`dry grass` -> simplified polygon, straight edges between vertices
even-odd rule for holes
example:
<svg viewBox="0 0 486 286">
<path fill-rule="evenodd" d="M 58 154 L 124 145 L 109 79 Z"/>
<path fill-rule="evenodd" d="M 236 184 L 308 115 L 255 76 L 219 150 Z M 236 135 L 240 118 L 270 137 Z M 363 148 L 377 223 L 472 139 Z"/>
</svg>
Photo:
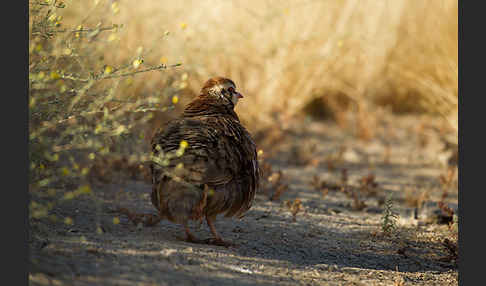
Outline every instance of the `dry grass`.
<svg viewBox="0 0 486 286">
<path fill-rule="evenodd" d="M 180 108 L 199 91 L 203 81 L 214 75 L 228 76 L 236 82 L 245 98 L 237 108 L 244 123 L 253 131 L 264 130 L 275 123 L 283 126 L 310 104 L 316 105 L 317 113 L 330 109 L 342 126 L 354 126 L 358 136 L 365 139 L 373 138 L 380 113 L 376 105 L 390 105 L 395 112 L 413 111 L 442 114 L 457 132 L 457 68 L 458 64 L 457 49 L 457 1 L 361 1 L 357 0 L 325 1 L 195 1 L 188 0 L 165 2 L 142 0 L 51 1 L 31 0 L 29 4 L 29 113 L 31 188 L 65 188 L 66 184 L 91 185 L 89 176 L 109 179 L 105 169 L 96 167 L 99 162 L 117 162 L 110 171 L 120 165 L 134 172 L 144 169 L 148 140 L 159 117 L 169 116 L 164 111 Z"/>
<path fill-rule="evenodd" d="M 123 23 L 124 27 L 118 34 L 121 45 L 117 49 L 103 51 L 106 62 L 115 62 L 132 57 L 139 46 L 145 50 L 154 49 L 144 60 L 151 63 L 167 62 L 171 63 L 182 62 L 184 71 L 189 73 L 188 90 L 197 94 L 203 81 L 214 75 L 224 75 L 233 78 L 246 96 L 239 107 L 244 120 L 249 123 L 270 124 L 277 118 L 284 120 L 297 113 L 314 98 L 324 97 L 333 108 L 343 108 L 334 98 L 343 95 L 355 103 L 345 108 L 352 111 L 349 116 L 363 125 L 361 129 L 373 129 L 374 121 L 369 115 L 373 113 L 374 103 L 391 105 L 394 110 L 400 112 L 410 111 L 439 113 L 449 117 L 451 124 L 457 128 L 458 64 L 458 1 L 369 1 L 353 0 L 331 1 L 294 1 L 290 2 L 272 1 L 183 1 L 161 2 L 144 0 L 134 1 L 100 1 L 94 11 L 102 17 L 90 16 L 85 23 L 95 25 L 101 19 L 105 24 Z M 140 77 L 127 93 L 138 92 L 155 93 L 164 81 L 160 74 L 152 73 Z M 66 21 L 76 25 L 93 7 L 93 1 L 73 1 L 65 16 Z M 362 137 L 372 136 L 372 131 L 364 130 Z M 171 33 L 164 39 L 166 31 Z"/>
</svg>

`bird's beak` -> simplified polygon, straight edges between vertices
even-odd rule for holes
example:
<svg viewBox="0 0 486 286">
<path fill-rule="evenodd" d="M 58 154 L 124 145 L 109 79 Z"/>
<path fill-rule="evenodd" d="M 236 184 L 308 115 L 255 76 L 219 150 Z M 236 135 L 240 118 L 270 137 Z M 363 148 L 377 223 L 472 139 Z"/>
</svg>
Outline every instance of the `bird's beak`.
<svg viewBox="0 0 486 286">
<path fill-rule="evenodd" d="M 243 97 L 239 92 L 235 92 L 238 99 L 243 98 Z"/>
</svg>

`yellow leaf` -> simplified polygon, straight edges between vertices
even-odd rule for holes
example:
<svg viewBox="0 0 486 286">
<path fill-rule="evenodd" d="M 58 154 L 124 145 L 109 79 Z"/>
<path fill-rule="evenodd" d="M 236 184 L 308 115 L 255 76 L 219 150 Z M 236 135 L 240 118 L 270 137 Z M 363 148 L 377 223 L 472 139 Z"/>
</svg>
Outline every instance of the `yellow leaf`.
<svg viewBox="0 0 486 286">
<path fill-rule="evenodd" d="M 113 33 L 109 35 L 111 36 L 108 37 L 108 41 L 111 42 L 116 40 L 117 39 L 117 35 Z"/>
<path fill-rule="evenodd" d="M 143 60 L 142 59 L 138 59 L 134 61 L 133 60 L 133 64 L 132 62 L 134 68 L 137 69 L 143 62 Z"/>
<path fill-rule="evenodd" d="M 32 217 L 37 218 L 41 218 L 47 216 L 47 209 L 40 209 L 32 211 Z"/>
<path fill-rule="evenodd" d="M 64 223 L 68 225 L 72 225 L 73 223 L 73 222 L 72 218 L 68 217 L 67 216 L 64 220 Z"/>
<path fill-rule="evenodd" d="M 113 224 L 117 225 L 118 224 L 120 223 L 120 219 L 118 217 L 114 217 L 113 220 Z"/>
<path fill-rule="evenodd" d="M 80 187 L 79 188 L 78 190 L 79 194 L 91 194 L 92 192 L 92 190 L 90 186 L 88 185 L 84 185 Z"/>
<path fill-rule="evenodd" d="M 63 176 L 66 176 L 70 174 L 69 168 L 68 170 L 66 167 L 63 167 L 61 170 Z"/>
<path fill-rule="evenodd" d="M 114 130 L 114 135 L 118 136 L 119 135 L 126 131 L 127 129 L 124 125 L 120 125 L 120 127 L 119 125 L 115 131 Z"/>
<path fill-rule="evenodd" d="M 84 26 L 81 25 L 77 26 L 76 30 L 80 31 L 80 29 L 81 31 L 83 27 Z M 80 33 L 78 32 L 76 32 L 75 35 L 76 38 L 79 38 L 80 37 Z"/>
<path fill-rule="evenodd" d="M 70 200 L 74 198 L 75 197 L 73 192 L 66 192 L 63 197 L 64 200 Z"/>
<path fill-rule="evenodd" d="M 34 97 L 31 97 L 29 103 L 29 107 L 31 108 L 35 106 L 36 100 Z"/>
<path fill-rule="evenodd" d="M 51 159 L 53 161 L 58 161 L 59 157 L 59 155 L 58 154 L 54 154 Z"/>
<path fill-rule="evenodd" d="M 56 72 L 54 71 L 50 73 L 50 77 L 52 80 L 59 79 L 60 77 L 60 75 Z"/>
<path fill-rule="evenodd" d="M 106 66 L 104 72 L 106 74 L 110 74 L 112 72 L 113 68 L 110 66 Z"/>
<path fill-rule="evenodd" d="M 55 13 L 53 14 L 50 16 L 49 15 L 48 21 L 52 21 L 50 22 L 56 21 L 57 17 L 57 16 Z"/>
<path fill-rule="evenodd" d="M 103 155 L 107 154 L 109 151 L 109 147 L 102 147 L 99 149 L 99 153 Z"/>
<path fill-rule="evenodd" d="M 176 156 L 181 157 L 184 153 L 184 149 L 178 149 L 176 152 Z M 165 165 L 164 166 L 168 165 L 168 163 Z"/>
<path fill-rule="evenodd" d="M 94 133 L 97 134 L 101 132 L 102 131 L 102 127 L 99 123 L 95 128 Z"/>
<path fill-rule="evenodd" d="M 189 145 L 187 141 L 183 140 L 180 142 L 180 148 L 184 149 L 188 147 L 188 145 Z"/>
<path fill-rule="evenodd" d="M 120 9 L 119 10 L 118 3 L 119 2 L 113 2 L 111 6 L 112 10 L 114 14 L 118 14 Z"/>
<path fill-rule="evenodd" d="M 173 104 L 177 104 L 179 100 L 178 97 L 179 96 L 173 96 L 172 98 L 172 102 Z"/>
</svg>

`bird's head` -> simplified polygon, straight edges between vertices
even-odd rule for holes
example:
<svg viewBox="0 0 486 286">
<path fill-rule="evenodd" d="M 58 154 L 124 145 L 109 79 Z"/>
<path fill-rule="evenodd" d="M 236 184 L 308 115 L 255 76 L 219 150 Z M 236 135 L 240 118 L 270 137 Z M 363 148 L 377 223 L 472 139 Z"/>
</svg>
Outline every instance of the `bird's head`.
<svg viewBox="0 0 486 286">
<path fill-rule="evenodd" d="M 230 79 L 221 77 L 214 77 L 206 81 L 201 91 L 201 95 L 211 97 L 219 101 L 223 104 L 232 106 L 234 109 L 239 99 L 244 97 L 240 93 L 236 91 L 236 86 L 234 82 Z"/>
</svg>

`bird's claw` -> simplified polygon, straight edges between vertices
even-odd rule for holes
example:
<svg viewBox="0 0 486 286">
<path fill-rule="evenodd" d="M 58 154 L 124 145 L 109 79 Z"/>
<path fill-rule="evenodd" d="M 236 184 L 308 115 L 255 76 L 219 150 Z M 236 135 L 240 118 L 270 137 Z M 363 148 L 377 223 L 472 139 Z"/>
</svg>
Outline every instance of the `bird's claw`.
<svg viewBox="0 0 486 286">
<path fill-rule="evenodd" d="M 210 245 L 223 246 L 227 248 L 230 247 L 237 247 L 237 245 L 231 242 L 229 242 L 225 241 L 220 238 L 209 238 L 204 240 L 205 243 Z"/>
</svg>

